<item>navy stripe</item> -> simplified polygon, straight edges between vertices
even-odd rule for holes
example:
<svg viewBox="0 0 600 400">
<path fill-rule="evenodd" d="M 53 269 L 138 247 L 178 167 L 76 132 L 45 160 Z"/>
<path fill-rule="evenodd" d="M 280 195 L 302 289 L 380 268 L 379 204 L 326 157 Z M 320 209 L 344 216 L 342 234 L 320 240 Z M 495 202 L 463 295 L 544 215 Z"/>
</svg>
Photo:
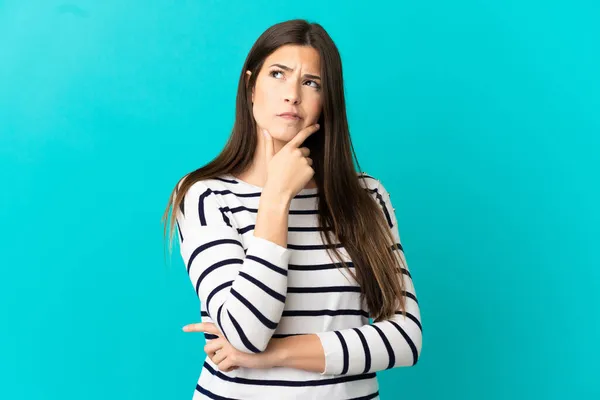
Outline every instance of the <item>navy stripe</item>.
<svg viewBox="0 0 600 400">
<path fill-rule="evenodd" d="M 364 172 L 360 172 L 358 175 L 358 177 L 364 181 L 367 179 L 369 179 L 375 182 L 377 182 L 377 180 L 373 177 L 369 175 Z"/>
<path fill-rule="evenodd" d="M 292 227 L 288 226 L 288 232 L 318 232 L 323 230 L 328 231 L 332 230 L 330 229 L 332 228 L 310 227 Z M 246 233 L 255 229 L 255 225 L 249 225 L 242 228 L 238 228 L 237 230 L 239 234 L 243 234 Z"/>
<path fill-rule="evenodd" d="M 294 336 L 305 335 L 310 333 L 299 333 L 283 334 L 279 333 L 281 334 L 273 334 L 272 337 L 275 338 L 284 338 Z"/>
<path fill-rule="evenodd" d="M 227 311 L 227 313 L 242 342 L 249 350 L 255 353 L 259 353 L 261 352 L 258 348 L 253 345 L 245 334 L 242 328 L 235 318 L 233 317 L 229 311 Z"/>
<path fill-rule="evenodd" d="M 415 323 L 419 328 L 422 332 L 422 326 L 418 318 L 413 315 L 413 314 L 406 312 L 406 316 L 410 319 L 414 321 Z M 394 313 L 397 315 L 402 315 L 402 312 L 398 311 Z"/>
<path fill-rule="evenodd" d="M 217 395 L 211 392 L 197 384 L 196 386 L 196 390 L 200 393 L 210 398 L 210 399 L 221 400 L 239 400 L 237 399 L 228 397 L 224 397 L 219 395 Z"/>
<path fill-rule="evenodd" d="M 207 311 L 201 311 L 201 317 L 210 317 Z"/>
<path fill-rule="evenodd" d="M 317 316 L 326 316 L 349 315 L 358 315 L 367 318 L 369 317 L 368 312 L 363 310 L 347 309 L 333 310 L 325 309 L 320 310 L 284 310 L 282 316 L 287 317 Z"/>
<path fill-rule="evenodd" d="M 355 375 L 349 375 L 326 379 L 305 380 L 301 381 L 282 380 L 253 379 L 234 376 L 229 376 L 221 372 L 216 370 L 209 364 L 205 361 L 203 367 L 211 374 L 223 380 L 236 383 L 242 384 L 262 386 L 300 387 L 323 386 L 355 381 L 369 379 L 376 379 L 376 374 L 374 373 Z"/>
<path fill-rule="evenodd" d="M 320 227 L 288 227 L 288 232 L 311 232 L 328 231 L 332 231 L 332 228 Z"/>
<path fill-rule="evenodd" d="M 243 228 L 239 228 L 237 229 L 238 233 L 239 234 L 241 235 L 248 232 L 253 230 L 255 227 L 255 225 L 249 225 Z"/>
<path fill-rule="evenodd" d="M 328 263 L 326 264 L 304 265 L 289 264 L 288 267 L 289 270 L 306 271 L 326 270 L 331 269 L 338 269 L 343 267 L 341 263 Z M 354 268 L 354 264 L 351 262 L 347 262 L 346 265 L 350 268 Z"/>
<path fill-rule="evenodd" d="M 289 214 L 292 215 L 318 215 L 318 209 L 301 209 L 297 210 L 293 209 L 290 209 Z"/>
<path fill-rule="evenodd" d="M 405 291 L 402 291 L 402 294 L 407 297 L 412 299 L 413 300 L 418 304 L 418 301 L 416 297 L 413 293 Z"/>
<path fill-rule="evenodd" d="M 412 352 L 413 358 L 413 364 L 414 366 L 417 362 L 418 358 L 418 352 L 416 347 L 414 343 L 408 334 L 395 322 L 390 320 L 389 322 L 395 326 L 397 330 L 401 333 L 404 338 L 409 346 Z"/>
<path fill-rule="evenodd" d="M 235 193 L 231 191 L 226 189 L 227 190 L 213 190 L 213 193 L 221 195 L 232 194 L 237 197 L 259 197 L 261 196 L 261 192 L 246 193 Z"/>
<path fill-rule="evenodd" d="M 218 337 L 217 335 L 205 333 L 204 336 L 206 340 L 210 340 L 217 339 Z"/>
<path fill-rule="evenodd" d="M 393 228 L 394 225 L 393 225 L 390 214 L 387 208 L 386 202 L 384 200 L 382 196 L 379 192 L 377 188 L 372 190 L 376 195 L 377 200 L 378 199 L 381 206 L 383 210 L 388 224 L 390 228 Z"/>
<path fill-rule="evenodd" d="M 318 214 L 318 210 L 312 209 L 303 210 L 303 209 L 298 210 L 290 209 L 288 213 L 290 215 L 316 215 Z M 254 208 L 250 208 L 245 206 L 239 206 L 232 208 L 227 207 L 223 208 L 226 209 L 232 213 L 235 213 L 243 211 L 247 211 L 253 213 L 257 213 L 258 209 Z"/>
<path fill-rule="evenodd" d="M 259 197 L 261 196 L 261 192 L 240 193 L 229 191 L 231 190 L 224 189 L 226 190 L 213 190 L 213 193 L 222 195 L 231 194 L 237 197 L 248 198 L 255 197 Z M 294 197 L 295 198 L 315 198 L 320 196 L 317 194 L 300 194 Z M 235 182 L 225 181 L 228 183 L 235 183 L 237 184 L 239 182 Z"/>
<path fill-rule="evenodd" d="M 361 289 L 359 286 L 331 286 L 327 287 L 290 287 L 287 289 L 288 293 L 321 293 L 342 292 L 353 292 L 360 293 Z"/>
<path fill-rule="evenodd" d="M 279 302 L 285 303 L 285 296 L 275 291 L 267 286 L 266 285 L 255 278 L 243 272 L 239 272 L 239 276 L 243 277 L 247 280 L 253 283 L 275 299 L 281 301 Z"/>
<path fill-rule="evenodd" d="M 214 264 L 204 270 L 200 275 L 196 283 L 196 293 L 199 293 L 199 287 L 203 279 L 205 279 L 208 274 L 209 274 L 218 268 L 223 267 L 221 266 L 229 265 L 242 264 L 244 260 L 238 259 L 225 259 Z"/>
<path fill-rule="evenodd" d="M 379 333 L 386 348 L 389 356 L 389 363 L 386 369 L 388 369 L 392 368 L 395 364 L 395 357 L 392 346 L 382 330 L 376 325 L 372 324 L 374 325 L 369 325 L 371 326 Z"/>
<path fill-rule="evenodd" d="M 314 198 L 319 197 L 319 194 L 317 193 L 315 194 L 298 194 L 293 198 Z"/>
<path fill-rule="evenodd" d="M 367 373 L 370 370 L 371 366 L 371 356 L 367 341 L 362 332 L 357 328 L 352 328 L 357 334 L 358 335 L 363 347 L 365 354 L 365 368 L 363 372 L 363 373 Z"/>
<path fill-rule="evenodd" d="M 182 233 L 179 222 L 177 221 L 176 220 L 176 224 L 180 239 L 180 240 L 182 243 L 184 239 Z"/>
<path fill-rule="evenodd" d="M 235 193 L 231 191 L 226 189 L 227 190 L 213 190 L 213 193 L 225 195 L 226 194 L 232 194 L 238 197 L 260 197 L 262 192 L 240 193 Z M 305 198 L 318 197 L 318 194 L 299 194 L 294 198 Z M 213 178 L 222 181 L 226 183 L 234 184 L 238 184 L 240 182 L 233 180 L 229 180 L 222 178 Z"/>
<path fill-rule="evenodd" d="M 258 209 L 254 209 L 243 206 L 237 206 L 239 207 L 229 208 L 229 210 L 230 212 L 235 213 L 242 211 L 247 211 L 255 213 L 259 212 L 258 211 Z"/>
<path fill-rule="evenodd" d="M 340 342 L 342 347 L 343 359 L 343 367 L 341 372 L 341 376 L 347 374 L 349 366 L 349 353 L 347 344 L 342 334 L 338 331 L 334 331 L 338 338 Z"/>
<path fill-rule="evenodd" d="M 251 311 L 261 322 L 266 327 L 270 329 L 276 329 L 277 323 L 270 320 L 263 315 L 256 307 L 240 294 L 232 288 L 229 292 L 233 295 Z"/>
<path fill-rule="evenodd" d="M 222 208 L 219 208 L 220 211 L 223 219 L 227 226 L 232 227 L 231 223 L 225 212 Z"/>
<path fill-rule="evenodd" d="M 375 398 L 379 396 L 379 391 L 376 392 L 368 395 L 357 397 L 349 399 L 350 400 L 370 400 Z"/>
<path fill-rule="evenodd" d="M 321 250 L 335 248 L 341 248 L 344 246 L 340 243 L 339 243 L 331 245 L 326 244 L 318 245 L 300 245 L 290 244 L 288 243 L 287 247 L 288 249 L 301 250 Z"/>
<path fill-rule="evenodd" d="M 198 213 L 200 221 L 201 226 L 205 226 L 207 225 L 205 212 L 204 209 L 204 199 L 209 196 L 212 192 L 211 188 L 206 190 L 206 191 L 199 196 L 198 207 Z"/>
<path fill-rule="evenodd" d="M 271 269 L 276 272 L 281 274 L 285 276 L 287 276 L 288 272 L 287 270 L 277 266 L 259 257 L 252 255 L 247 255 L 246 258 L 257 262 Z"/>
<path fill-rule="evenodd" d="M 206 305 L 207 311 L 209 308 L 209 304 L 212 298 L 217 293 L 223 289 L 232 285 L 233 281 L 228 281 L 218 286 L 214 289 L 211 292 L 208 296 L 205 303 Z"/>
<path fill-rule="evenodd" d="M 188 261 L 187 268 L 188 273 L 189 273 L 191 265 L 194 260 L 198 254 L 207 249 L 211 247 L 223 244 L 234 244 L 238 245 L 243 248 L 242 244 L 238 240 L 232 239 L 221 239 L 205 243 L 194 250 L 190 257 Z"/>
</svg>

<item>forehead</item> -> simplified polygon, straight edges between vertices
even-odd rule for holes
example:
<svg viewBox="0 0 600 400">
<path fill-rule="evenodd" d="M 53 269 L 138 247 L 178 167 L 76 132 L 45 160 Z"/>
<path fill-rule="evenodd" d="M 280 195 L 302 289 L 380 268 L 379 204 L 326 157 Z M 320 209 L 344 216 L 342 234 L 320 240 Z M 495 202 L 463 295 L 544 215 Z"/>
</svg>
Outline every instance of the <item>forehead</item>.
<svg viewBox="0 0 600 400">
<path fill-rule="evenodd" d="M 285 45 L 276 50 L 266 58 L 265 63 L 267 67 L 275 63 L 283 64 L 294 69 L 300 67 L 304 72 L 318 74 L 320 70 L 320 56 L 318 51 L 314 48 L 309 46 L 291 45 Z"/>
</svg>

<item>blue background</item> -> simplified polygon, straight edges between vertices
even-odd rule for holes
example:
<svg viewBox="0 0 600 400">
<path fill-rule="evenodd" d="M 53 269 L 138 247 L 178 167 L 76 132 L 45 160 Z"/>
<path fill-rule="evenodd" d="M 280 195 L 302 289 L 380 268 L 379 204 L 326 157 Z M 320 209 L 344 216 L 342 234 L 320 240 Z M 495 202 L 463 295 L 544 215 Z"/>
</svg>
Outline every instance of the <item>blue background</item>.
<svg viewBox="0 0 600 400">
<path fill-rule="evenodd" d="M 598 364 L 600 332 L 598 246 L 599 233 L 600 33 L 597 1 L 449 1 L 387 2 L 305 1 L 298 3 L 259 1 L 77 0 L 73 2 L 0 0 L 0 176 L 1 266 L 0 397 L 4 399 L 190 399 L 202 364 L 204 338 L 180 331 L 184 324 L 199 321 L 197 300 L 176 248 L 170 263 L 164 259 L 160 218 L 170 191 L 179 177 L 209 161 L 223 146 L 232 127 L 237 80 L 246 55 L 255 39 L 273 23 L 299 17 L 322 23 L 342 53 L 352 136 L 364 171 L 380 179 L 392 195 L 407 256 L 422 308 L 425 344 L 418 366 L 379 373 L 382 399 L 599 399 Z"/>
</svg>

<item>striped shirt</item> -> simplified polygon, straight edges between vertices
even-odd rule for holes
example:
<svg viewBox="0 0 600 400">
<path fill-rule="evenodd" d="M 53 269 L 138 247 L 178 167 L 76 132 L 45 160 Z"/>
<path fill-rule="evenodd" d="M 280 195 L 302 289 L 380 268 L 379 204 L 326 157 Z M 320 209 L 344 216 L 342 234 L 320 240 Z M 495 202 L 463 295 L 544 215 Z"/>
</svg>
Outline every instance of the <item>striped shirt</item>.
<svg viewBox="0 0 600 400">
<path fill-rule="evenodd" d="M 290 201 L 287 248 L 253 235 L 261 192 L 261 188 L 226 174 L 218 178 L 198 181 L 190 188 L 177 214 L 177 221 L 180 249 L 189 277 L 200 301 L 201 321 L 214 323 L 233 346 L 243 352 L 258 353 L 265 349 L 270 339 L 299 334 L 315 333 L 324 347 L 326 363 L 325 370 L 319 373 L 290 368 L 253 369 L 243 368 L 224 373 L 206 356 L 192 399 L 379 399 L 376 371 L 415 364 L 421 351 L 422 336 L 421 319 L 412 277 L 407 269 L 403 270 L 406 293 L 406 318 L 399 312 L 390 320 L 371 323 L 365 302 L 360 301 L 360 289 L 357 283 L 335 258 L 330 258 L 318 229 L 318 188 L 304 188 Z M 363 174 L 360 182 L 379 204 L 396 242 L 393 248 L 406 264 L 398 230 L 396 218 L 389 194 L 379 180 Z M 351 258 L 339 243 L 337 248 L 352 269 Z M 214 336 L 206 334 L 206 340 L 212 340 Z"/>
</svg>

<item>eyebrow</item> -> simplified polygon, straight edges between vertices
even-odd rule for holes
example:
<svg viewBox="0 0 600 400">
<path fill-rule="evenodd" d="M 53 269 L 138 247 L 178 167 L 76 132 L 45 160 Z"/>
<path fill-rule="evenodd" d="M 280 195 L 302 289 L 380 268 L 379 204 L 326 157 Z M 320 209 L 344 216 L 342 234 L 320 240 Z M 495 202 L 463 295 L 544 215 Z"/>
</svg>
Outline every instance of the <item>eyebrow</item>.
<svg viewBox="0 0 600 400">
<path fill-rule="evenodd" d="M 271 67 L 275 66 L 280 68 L 286 71 L 293 71 L 293 69 L 285 65 L 276 63 L 277 64 L 272 64 Z M 308 74 L 304 74 L 304 77 L 307 78 L 316 79 L 321 80 L 321 79 L 318 75 Z"/>
</svg>

